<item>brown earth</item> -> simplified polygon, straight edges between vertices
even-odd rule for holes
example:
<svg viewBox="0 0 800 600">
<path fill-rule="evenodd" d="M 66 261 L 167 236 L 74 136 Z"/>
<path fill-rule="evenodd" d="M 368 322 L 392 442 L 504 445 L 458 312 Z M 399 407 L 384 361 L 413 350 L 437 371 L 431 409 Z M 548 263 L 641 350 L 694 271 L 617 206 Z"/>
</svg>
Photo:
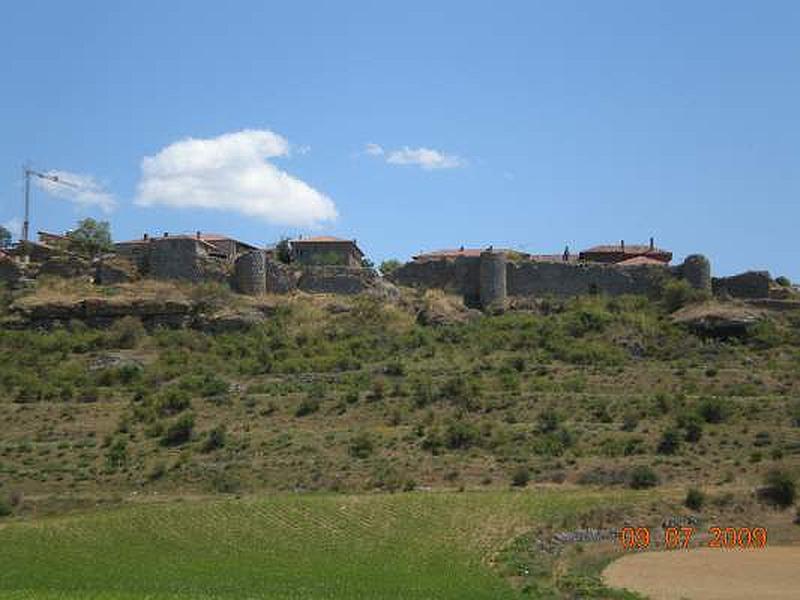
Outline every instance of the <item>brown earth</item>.
<svg viewBox="0 0 800 600">
<path fill-rule="evenodd" d="M 603 576 L 607 584 L 616 588 L 625 588 L 645 595 L 654 600 L 679 600 L 684 599 L 723 600 L 785 600 L 797 598 L 800 588 L 800 546 L 773 547 L 757 550 L 732 550 L 705 548 L 632 554 L 615 561 L 604 570 Z"/>
</svg>

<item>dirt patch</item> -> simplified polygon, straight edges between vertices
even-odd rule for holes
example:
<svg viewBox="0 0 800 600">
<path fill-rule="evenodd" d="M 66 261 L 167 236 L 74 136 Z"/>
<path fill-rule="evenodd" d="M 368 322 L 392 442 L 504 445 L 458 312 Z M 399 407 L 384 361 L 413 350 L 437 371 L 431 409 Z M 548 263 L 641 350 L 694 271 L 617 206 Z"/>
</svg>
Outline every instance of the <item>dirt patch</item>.
<svg viewBox="0 0 800 600">
<path fill-rule="evenodd" d="M 748 600 L 755 598 L 773 600 L 796 598 L 800 587 L 800 546 L 770 547 L 759 550 L 730 550 L 702 548 L 687 551 L 651 552 L 628 555 L 614 562 L 605 569 L 603 576 L 607 584 L 616 588 L 625 588 L 645 595 L 654 600 L 703 599 Z"/>
</svg>

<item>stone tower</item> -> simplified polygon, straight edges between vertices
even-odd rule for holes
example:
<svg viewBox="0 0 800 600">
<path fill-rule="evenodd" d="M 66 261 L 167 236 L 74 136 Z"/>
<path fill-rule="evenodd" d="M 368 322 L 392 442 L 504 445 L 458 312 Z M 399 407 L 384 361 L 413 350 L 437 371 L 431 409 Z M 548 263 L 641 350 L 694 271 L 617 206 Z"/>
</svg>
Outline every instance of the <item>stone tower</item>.
<svg viewBox="0 0 800 600">
<path fill-rule="evenodd" d="M 490 248 L 480 254 L 479 276 L 480 280 L 479 290 L 481 308 L 486 311 L 501 311 L 505 309 L 507 294 L 507 260 L 504 252 L 495 252 Z"/>
<path fill-rule="evenodd" d="M 694 254 L 687 257 L 681 266 L 681 276 L 694 288 L 700 290 L 711 291 L 711 268 L 709 260 L 705 256 L 698 254 Z"/>
<path fill-rule="evenodd" d="M 266 293 L 266 257 L 264 251 L 256 250 L 241 256 L 236 260 L 234 272 L 235 286 L 240 293 L 251 295 L 258 295 Z"/>
</svg>

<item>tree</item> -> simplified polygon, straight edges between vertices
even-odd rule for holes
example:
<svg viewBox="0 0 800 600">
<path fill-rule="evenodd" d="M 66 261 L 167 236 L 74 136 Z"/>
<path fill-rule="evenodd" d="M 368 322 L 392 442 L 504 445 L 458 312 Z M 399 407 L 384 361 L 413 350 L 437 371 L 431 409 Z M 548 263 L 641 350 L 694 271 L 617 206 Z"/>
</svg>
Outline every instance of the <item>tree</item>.
<svg viewBox="0 0 800 600">
<path fill-rule="evenodd" d="M 4 226 L 0 226 L 0 248 L 7 248 L 11 246 L 12 240 L 12 235 L 10 231 Z"/>
<path fill-rule="evenodd" d="M 67 235 L 73 247 L 78 251 L 87 253 L 93 256 L 103 252 L 111 250 L 112 246 L 110 230 L 110 224 L 106 221 L 97 221 L 91 218 L 87 218 L 78 222 L 78 226 L 73 230 L 67 233 Z"/>
<path fill-rule="evenodd" d="M 389 274 L 394 271 L 401 266 L 400 260 L 395 259 L 389 259 L 382 262 L 379 268 L 381 274 L 385 276 Z"/>
<path fill-rule="evenodd" d="M 370 270 L 374 269 L 374 262 L 368 258 L 364 257 L 361 260 L 361 267 L 365 269 L 370 269 Z"/>
<path fill-rule="evenodd" d="M 288 238 L 283 238 L 276 244 L 275 249 L 277 258 L 281 263 L 288 264 L 291 262 L 291 247 Z"/>
</svg>

